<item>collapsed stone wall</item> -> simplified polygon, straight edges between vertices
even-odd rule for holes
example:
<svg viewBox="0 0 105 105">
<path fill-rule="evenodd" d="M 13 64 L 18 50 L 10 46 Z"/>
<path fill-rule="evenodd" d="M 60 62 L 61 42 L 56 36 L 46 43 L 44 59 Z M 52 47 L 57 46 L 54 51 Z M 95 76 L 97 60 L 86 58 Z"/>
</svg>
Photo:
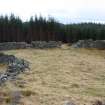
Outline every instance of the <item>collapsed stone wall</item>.
<svg viewBox="0 0 105 105">
<path fill-rule="evenodd" d="M 18 74 L 19 76 L 19 74 L 24 72 L 26 69 L 30 69 L 29 66 L 29 62 L 23 59 L 18 58 L 12 55 L 8 55 L 1 53 L 0 54 L 0 64 L 4 64 L 8 65 L 6 70 L 4 72 L 0 72 L 0 85 L 1 85 L 7 81 L 7 80 L 11 80 L 15 79 Z"/>
<path fill-rule="evenodd" d="M 32 41 L 31 44 L 29 44 L 25 42 L 8 42 L 0 43 L 0 50 L 5 50 L 18 49 L 32 48 L 49 48 L 60 47 L 61 46 L 61 42 L 59 40 L 58 42 L 54 41 L 48 41 L 50 42 L 42 41 Z"/>
<path fill-rule="evenodd" d="M 98 40 L 94 41 L 90 39 L 91 40 L 80 40 L 76 43 L 72 44 L 72 47 L 77 48 L 94 48 L 101 49 L 105 49 L 105 40 Z"/>
</svg>

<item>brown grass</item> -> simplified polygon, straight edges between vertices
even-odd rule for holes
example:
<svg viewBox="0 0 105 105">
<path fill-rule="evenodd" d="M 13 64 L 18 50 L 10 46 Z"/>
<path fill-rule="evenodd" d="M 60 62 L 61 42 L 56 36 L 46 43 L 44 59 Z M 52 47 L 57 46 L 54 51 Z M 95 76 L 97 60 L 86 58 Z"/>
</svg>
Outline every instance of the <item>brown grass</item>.
<svg viewBox="0 0 105 105">
<path fill-rule="evenodd" d="M 4 73 L 7 67 L 8 66 L 4 64 L 0 64 L 0 73 Z"/>
<path fill-rule="evenodd" d="M 63 103 L 67 100 L 72 100 L 79 105 L 82 105 L 86 103 L 88 105 L 93 101 L 96 99 L 104 99 L 105 97 L 105 52 L 104 50 L 98 51 L 100 50 L 90 49 L 92 50 L 86 49 L 75 49 L 62 46 L 64 47 L 61 49 L 53 49 L 39 50 L 34 49 L 16 50 L 7 51 L 4 53 L 12 54 L 18 57 L 23 58 L 29 61 L 30 62 L 31 70 L 26 72 L 25 74 L 22 74 L 18 76 L 17 81 L 7 82 L 5 86 L 1 87 L 0 90 L 3 91 L 8 92 L 16 90 L 22 91 L 25 95 L 23 95 L 23 97 L 21 101 L 26 105 L 64 105 Z M 28 93 L 28 98 L 27 96 Z"/>
</svg>

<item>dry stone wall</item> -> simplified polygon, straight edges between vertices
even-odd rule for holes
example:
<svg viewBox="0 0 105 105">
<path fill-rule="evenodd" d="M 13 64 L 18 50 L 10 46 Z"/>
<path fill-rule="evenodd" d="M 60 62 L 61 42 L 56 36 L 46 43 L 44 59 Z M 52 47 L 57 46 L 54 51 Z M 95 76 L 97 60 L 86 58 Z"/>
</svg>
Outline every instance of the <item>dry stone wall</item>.
<svg viewBox="0 0 105 105">
<path fill-rule="evenodd" d="M 13 49 L 26 48 L 27 47 L 27 43 L 25 42 L 6 42 L 4 43 L 0 43 L 0 50 L 8 50 Z"/>
<path fill-rule="evenodd" d="M 31 43 L 33 48 L 52 48 L 59 47 L 57 48 L 61 47 L 61 43 L 62 44 L 59 40 L 59 42 L 53 41 L 45 42 L 47 41 L 34 41 Z"/>
<path fill-rule="evenodd" d="M 60 47 L 61 46 L 61 42 L 59 41 L 60 42 L 52 41 L 47 42 L 45 41 L 32 41 L 31 44 L 27 44 L 26 42 L 8 42 L 0 43 L 0 50 L 5 50 L 18 49 L 32 48 L 42 48 L 40 49 L 45 48 L 51 48 Z"/>
<path fill-rule="evenodd" d="M 76 43 L 73 44 L 72 47 L 77 48 L 94 48 L 101 49 L 105 49 L 105 40 L 98 40 L 94 41 L 90 39 L 91 40 L 80 40 Z"/>
</svg>

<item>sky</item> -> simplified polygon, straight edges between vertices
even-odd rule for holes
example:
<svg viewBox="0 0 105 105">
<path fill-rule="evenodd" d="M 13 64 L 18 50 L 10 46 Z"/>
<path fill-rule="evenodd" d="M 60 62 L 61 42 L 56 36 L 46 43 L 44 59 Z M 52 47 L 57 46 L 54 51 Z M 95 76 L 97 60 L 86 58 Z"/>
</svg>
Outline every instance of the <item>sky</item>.
<svg viewBox="0 0 105 105">
<path fill-rule="evenodd" d="M 60 22 L 65 23 L 72 23 L 89 22 L 96 22 L 105 23 L 105 0 L 0 0 L 0 15 L 10 15 L 11 13 L 15 14 L 15 15 L 20 17 L 23 21 L 30 20 L 28 19 L 32 16 L 38 15 L 38 16 L 42 15 L 44 17 L 53 17 Z"/>
</svg>

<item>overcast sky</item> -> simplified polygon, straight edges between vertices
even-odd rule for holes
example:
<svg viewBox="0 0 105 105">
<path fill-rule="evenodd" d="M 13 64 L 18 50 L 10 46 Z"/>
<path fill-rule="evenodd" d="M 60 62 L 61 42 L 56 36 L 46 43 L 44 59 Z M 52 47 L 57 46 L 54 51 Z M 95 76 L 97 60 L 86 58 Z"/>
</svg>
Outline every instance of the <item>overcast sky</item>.
<svg viewBox="0 0 105 105">
<path fill-rule="evenodd" d="M 34 16 L 35 14 L 40 15 L 41 13 L 41 15 L 46 17 L 51 16 L 55 17 L 56 19 L 63 23 L 67 23 L 88 22 L 100 22 L 105 23 L 105 0 L 0 0 L 0 15 L 5 15 L 5 14 L 9 15 L 10 13 L 14 13 L 15 15 L 20 17 L 21 19 L 25 21 L 25 20 L 29 19 L 30 16 Z"/>
</svg>

